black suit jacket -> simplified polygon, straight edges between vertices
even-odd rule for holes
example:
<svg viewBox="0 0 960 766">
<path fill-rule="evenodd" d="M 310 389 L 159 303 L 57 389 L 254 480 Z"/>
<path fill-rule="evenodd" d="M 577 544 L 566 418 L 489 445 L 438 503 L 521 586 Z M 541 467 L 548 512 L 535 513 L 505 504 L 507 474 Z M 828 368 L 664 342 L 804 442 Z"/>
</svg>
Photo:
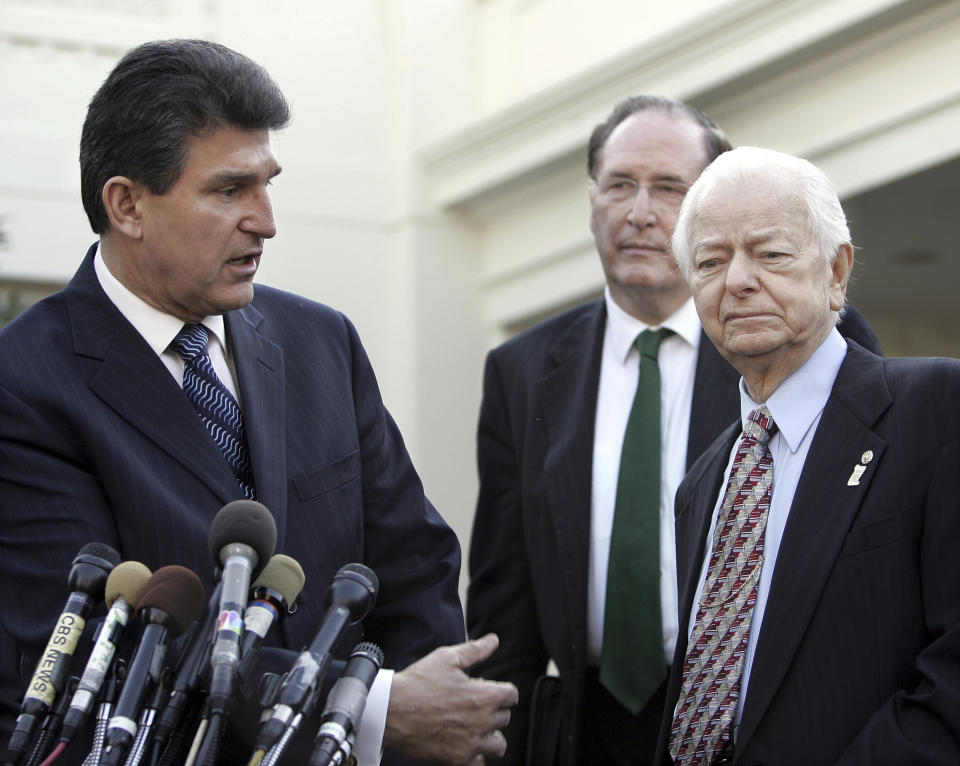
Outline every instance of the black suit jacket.
<svg viewBox="0 0 960 766">
<path fill-rule="evenodd" d="M 524 763 L 532 687 L 552 657 L 563 683 L 562 720 L 557 761 L 563 765 L 574 762 L 586 665 L 586 628 L 592 458 L 596 403 L 606 311 L 602 300 L 578 307 L 531 329 L 490 352 L 487 360 L 478 434 L 478 459 L 480 486 L 470 552 L 470 581 L 467 608 L 468 633 L 474 637 L 493 630 L 500 635 L 501 648 L 475 672 L 517 684 L 521 697 L 507 729 L 508 763 Z M 688 437 L 689 466 L 725 427 L 739 416 L 738 374 L 720 355 L 705 336 L 701 336 Z M 875 336 L 857 311 L 851 308 L 842 323 L 846 330 L 879 350 Z"/>
<path fill-rule="evenodd" d="M 778 555 L 736 741 L 735 764 L 805 766 L 822 764 L 899 765 L 960 764 L 960 532 L 960 361 L 937 359 L 882 359 L 851 342 L 806 458 Z M 697 460 L 677 492 L 676 523 L 681 625 L 687 625 L 705 552 L 706 538 L 732 445 L 741 430 L 736 422 Z M 681 629 L 661 733 L 660 761 L 667 764 L 666 747 L 673 708 L 678 698 L 687 636 Z M 856 484 L 849 478 L 867 450 L 874 455 Z"/>
<path fill-rule="evenodd" d="M 33 307 L 0 333 L 0 568 L 4 597 L 0 601 L 1 735 L 5 744 L 20 697 L 66 598 L 66 576 L 79 547 L 92 541 L 110 544 L 123 558 L 141 561 L 152 569 L 178 563 L 195 571 L 210 589 L 213 567 L 208 550 L 209 521 L 224 504 L 241 496 L 235 478 L 184 394 L 155 353 L 103 293 L 92 267 L 93 248 L 66 289 Z M 252 304 L 225 317 L 260 501 L 272 511 L 277 525 L 277 550 L 298 559 L 307 575 L 298 610 L 283 623 L 276 642 L 297 652 L 310 641 L 322 618 L 326 591 L 333 574 L 346 562 L 361 561 L 375 570 L 381 584 L 376 606 L 363 625 L 366 638 L 383 646 L 386 667 L 402 668 L 435 647 L 463 640 L 463 619 L 458 596 L 459 546 L 455 536 L 427 500 L 396 426 L 383 405 L 372 370 L 353 326 L 338 311 L 258 284 Z M 359 630 L 342 642 L 348 652 Z"/>
</svg>

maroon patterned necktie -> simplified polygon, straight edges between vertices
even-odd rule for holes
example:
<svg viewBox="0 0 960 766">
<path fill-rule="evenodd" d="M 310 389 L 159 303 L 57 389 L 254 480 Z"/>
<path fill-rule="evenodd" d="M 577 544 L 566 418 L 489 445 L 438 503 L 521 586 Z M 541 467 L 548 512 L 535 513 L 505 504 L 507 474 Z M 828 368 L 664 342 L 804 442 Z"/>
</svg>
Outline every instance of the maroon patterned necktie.
<svg viewBox="0 0 960 766">
<path fill-rule="evenodd" d="M 766 405 L 752 411 L 739 442 L 715 528 L 709 564 L 683 666 L 681 691 L 673 720 L 670 738 L 670 752 L 676 766 L 708 766 L 730 741 L 733 721 L 736 710 L 745 655 L 763 560 L 764 534 L 772 491 L 773 463 L 768 443 L 776 427 Z"/>
</svg>

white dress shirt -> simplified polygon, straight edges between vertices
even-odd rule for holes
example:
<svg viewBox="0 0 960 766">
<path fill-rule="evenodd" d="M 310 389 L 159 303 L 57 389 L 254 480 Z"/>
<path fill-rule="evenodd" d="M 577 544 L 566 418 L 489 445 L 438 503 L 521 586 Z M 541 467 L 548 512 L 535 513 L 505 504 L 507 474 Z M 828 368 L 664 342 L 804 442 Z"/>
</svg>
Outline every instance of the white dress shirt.
<svg viewBox="0 0 960 766">
<path fill-rule="evenodd" d="M 99 283 L 107 296 L 159 357 L 179 385 L 183 385 L 184 362 L 170 345 L 185 324 L 182 320 L 155 308 L 133 293 L 110 273 L 98 250 L 94 258 L 94 267 Z M 371 687 L 357 733 L 357 741 L 353 752 L 361 766 L 375 766 L 380 760 L 389 697 L 394 671 L 384 669 L 378 673 Z M 214 369 L 221 380 L 243 409 L 237 386 L 235 370 L 227 341 L 224 319 L 220 314 L 203 318 L 202 324 L 210 330 L 208 349 Z"/>
<path fill-rule="evenodd" d="M 637 387 L 639 372 L 639 353 L 634 345 L 637 335 L 650 327 L 619 308 L 606 290 L 605 297 L 607 316 L 603 344 L 595 424 L 592 477 L 590 551 L 588 582 L 587 659 L 589 665 L 599 665 L 602 650 L 605 601 L 610 544 L 623 439 Z M 657 355 L 661 379 L 661 424 L 660 547 L 661 603 L 665 665 L 672 663 L 678 629 L 674 513 L 674 494 L 686 472 L 686 457 L 695 372 L 701 327 L 691 298 L 661 325 L 674 332 L 663 340 Z"/>
<path fill-rule="evenodd" d="M 127 288 L 110 272 L 98 251 L 94 258 L 94 269 L 100 284 L 106 295 L 161 359 L 179 385 L 183 386 L 184 362 L 170 345 L 185 324 L 183 320 L 161 311 L 146 302 Z M 242 407 L 237 389 L 235 371 L 229 356 L 223 317 L 219 315 L 205 317 L 202 323 L 210 331 L 208 349 L 213 366 L 218 377 Z"/>
<path fill-rule="evenodd" d="M 734 727 L 735 736 L 749 688 L 750 675 L 779 549 L 803 466 L 836 377 L 847 351 L 846 343 L 837 330 L 833 329 L 824 342 L 799 369 L 782 382 L 765 403 L 778 429 L 769 442 L 773 463 L 772 495 L 764 536 L 764 553 L 756 600 L 745 657 Z M 697 592 L 687 624 L 688 637 L 693 628 L 711 553 L 714 529 L 735 455 L 739 438 L 734 441 L 725 472 L 725 478 L 715 505 Z M 763 404 L 752 400 L 740 378 L 741 423 L 745 425 L 750 412 Z"/>
</svg>

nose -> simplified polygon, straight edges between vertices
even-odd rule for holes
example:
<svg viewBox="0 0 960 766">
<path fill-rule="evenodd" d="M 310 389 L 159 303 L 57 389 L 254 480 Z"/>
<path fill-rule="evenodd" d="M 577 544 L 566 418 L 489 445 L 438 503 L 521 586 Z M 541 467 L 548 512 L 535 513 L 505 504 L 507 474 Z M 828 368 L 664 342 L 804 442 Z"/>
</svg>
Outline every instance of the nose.
<svg viewBox="0 0 960 766">
<path fill-rule="evenodd" d="M 756 263 L 743 252 L 735 252 L 726 270 L 726 290 L 735 295 L 742 295 L 751 293 L 759 288 L 759 283 Z"/>
<path fill-rule="evenodd" d="M 649 191 L 644 185 L 638 185 L 636 189 L 629 209 L 627 215 L 627 220 L 633 227 L 642 228 L 653 225 L 656 220 L 654 209 Z"/>
<path fill-rule="evenodd" d="M 241 229 L 264 239 L 269 239 L 275 237 L 277 231 L 272 210 L 272 204 L 267 190 L 263 189 L 252 198 L 250 208 L 248 212 L 241 221 Z"/>
</svg>

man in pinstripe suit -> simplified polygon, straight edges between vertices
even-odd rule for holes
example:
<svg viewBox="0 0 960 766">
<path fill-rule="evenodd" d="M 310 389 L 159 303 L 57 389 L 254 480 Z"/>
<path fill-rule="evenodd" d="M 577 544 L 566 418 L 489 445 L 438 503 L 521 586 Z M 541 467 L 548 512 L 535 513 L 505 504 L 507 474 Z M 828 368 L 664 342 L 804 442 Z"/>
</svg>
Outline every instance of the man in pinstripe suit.
<svg viewBox="0 0 960 766">
<path fill-rule="evenodd" d="M 324 596 L 333 574 L 346 562 L 364 561 L 380 578 L 378 603 L 363 625 L 364 637 L 382 645 L 390 672 L 380 673 L 364 721 L 374 762 L 381 743 L 407 756 L 455 763 L 504 750 L 501 733 L 517 691 L 509 684 L 469 679 L 462 671 L 497 647 L 495 637 L 463 644 L 463 620 L 457 592 L 460 555 L 457 539 L 426 498 L 396 426 L 381 400 L 370 364 L 350 321 L 326 306 L 253 283 L 265 241 L 276 233 L 267 187 L 281 171 L 270 149 L 269 132 L 288 123 L 288 106 L 264 69 L 225 47 L 200 41 L 167 41 L 142 45 L 124 56 L 92 100 L 81 139 L 82 196 L 90 224 L 99 237 L 66 289 L 32 308 L 0 334 L 0 502 L 0 569 L 5 594 L 0 609 L 0 735 L 6 740 L 24 688 L 63 601 L 66 575 L 75 552 L 91 540 L 112 545 L 124 557 L 155 567 L 181 563 L 209 580 L 212 565 L 207 548 L 209 522 L 222 505 L 241 496 L 240 484 L 180 387 L 184 364 L 169 345 L 186 323 L 206 326 L 214 371 L 242 409 L 256 495 L 275 515 L 279 551 L 297 558 L 308 576 L 297 614 L 282 625 L 276 643 L 295 652 L 309 642 L 325 611 Z M 457 724 L 438 733 L 440 719 Z"/>
</svg>

